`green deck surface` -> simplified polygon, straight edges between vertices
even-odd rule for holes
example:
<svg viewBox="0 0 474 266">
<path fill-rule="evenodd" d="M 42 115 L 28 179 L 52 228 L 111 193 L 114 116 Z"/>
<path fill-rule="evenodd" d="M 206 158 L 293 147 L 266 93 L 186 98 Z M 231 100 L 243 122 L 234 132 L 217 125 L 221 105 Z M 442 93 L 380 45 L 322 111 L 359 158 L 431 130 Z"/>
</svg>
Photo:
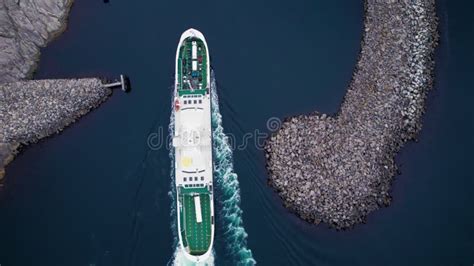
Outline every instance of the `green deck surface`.
<svg viewBox="0 0 474 266">
<path fill-rule="evenodd" d="M 194 198 L 194 194 L 183 193 L 179 196 L 182 199 L 183 207 L 181 214 L 181 226 L 185 229 L 181 231 L 183 242 L 183 244 L 189 248 L 190 255 L 202 255 L 208 250 L 211 240 L 211 213 L 210 208 L 211 202 L 209 193 L 205 194 L 199 194 L 201 203 L 202 221 L 201 223 L 197 223 L 196 218 Z"/>
<path fill-rule="evenodd" d="M 210 73 L 207 73 L 207 61 L 206 48 L 204 44 L 200 39 L 194 38 L 188 38 L 183 42 L 183 46 L 180 47 L 178 59 L 178 84 L 179 82 L 178 91 L 178 96 L 193 94 L 198 94 L 205 95 L 208 93 L 207 88 L 207 75 Z M 198 77 L 192 78 L 190 73 L 192 68 L 192 57 L 191 53 L 192 41 L 196 41 L 197 45 L 201 47 L 201 50 L 198 49 L 197 53 L 198 57 L 202 55 L 202 62 L 198 67 Z M 201 81 L 202 89 L 196 89 L 193 91 L 191 91 L 186 83 L 183 84 L 183 77 L 196 80 L 201 76 Z M 185 60 L 186 64 L 183 64 L 183 60 Z"/>
<path fill-rule="evenodd" d="M 200 94 L 205 95 L 207 91 L 208 90 L 203 89 L 201 90 L 193 90 L 195 91 L 187 90 L 179 90 L 178 93 L 179 91 L 179 96 L 186 95 L 196 94 Z"/>
<path fill-rule="evenodd" d="M 192 188 L 184 188 L 180 190 L 182 192 L 180 193 L 186 194 L 197 193 L 204 194 L 208 194 L 210 193 L 207 187 L 194 187 Z"/>
</svg>

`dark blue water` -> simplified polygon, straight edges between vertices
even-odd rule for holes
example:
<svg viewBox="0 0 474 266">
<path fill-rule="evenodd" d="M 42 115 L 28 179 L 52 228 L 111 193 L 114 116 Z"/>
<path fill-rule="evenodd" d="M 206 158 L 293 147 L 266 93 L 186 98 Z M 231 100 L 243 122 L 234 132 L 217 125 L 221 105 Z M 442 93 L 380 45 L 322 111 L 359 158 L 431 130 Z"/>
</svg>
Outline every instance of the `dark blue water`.
<svg viewBox="0 0 474 266">
<path fill-rule="evenodd" d="M 135 1 L 111 0 L 109 4 L 97 1 L 76 1 L 72 10 L 68 30 L 43 51 L 36 78 L 58 78 L 99 76 L 116 77 L 121 73 L 129 74 L 133 83 L 133 91 L 127 95 L 117 91 L 104 105 L 58 135 L 27 148 L 8 168 L 6 184 L 0 193 L 0 262 L 1 266 L 46 265 L 165 265 L 173 256 L 174 250 L 170 216 L 170 159 L 165 148 L 154 150 L 147 146 L 149 134 L 166 132 L 169 124 L 171 87 L 173 83 L 175 49 L 181 32 L 190 27 L 200 29 L 207 37 L 217 81 L 224 129 L 238 141 L 248 132 L 266 132 L 267 119 L 318 110 L 329 113 L 336 112 L 350 80 L 360 46 L 363 6 L 362 1 L 241 1 L 232 3 L 224 1 Z M 263 152 L 253 145 L 234 151 L 234 165 L 240 181 L 242 217 L 248 237 L 248 247 L 259 265 L 472 265 L 474 261 L 474 230 L 472 152 L 474 146 L 472 96 L 474 66 L 472 6 L 469 1 L 439 1 L 441 41 L 437 54 L 436 85 L 429 98 L 427 112 L 418 143 L 408 143 L 398 158 L 402 174 L 396 178 L 393 188 L 393 204 L 369 216 L 367 223 L 345 232 L 338 232 L 325 227 L 308 225 L 286 211 L 277 196 L 267 185 Z M 231 265 L 235 263 L 227 248 L 222 228 L 217 224 L 215 251 L 217 265 Z"/>
</svg>

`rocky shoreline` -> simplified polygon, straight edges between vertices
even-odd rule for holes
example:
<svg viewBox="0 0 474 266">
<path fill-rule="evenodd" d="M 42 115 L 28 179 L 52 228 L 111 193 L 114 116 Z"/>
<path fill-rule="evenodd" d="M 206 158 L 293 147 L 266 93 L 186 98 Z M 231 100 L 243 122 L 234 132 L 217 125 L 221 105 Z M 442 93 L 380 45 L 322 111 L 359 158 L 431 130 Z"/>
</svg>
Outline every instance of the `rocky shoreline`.
<svg viewBox="0 0 474 266">
<path fill-rule="evenodd" d="M 37 141 L 60 131 L 65 127 L 103 102 L 111 93 L 111 89 L 104 86 L 101 80 L 96 78 L 82 79 L 42 80 L 28 80 L 36 68 L 40 53 L 40 49 L 65 30 L 68 15 L 73 2 L 72 0 L 54 0 L 50 1 L 26 0 L 0 0 L 0 163 L 0 185 L 5 173 L 4 167 L 13 160 L 20 147 Z"/>
<path fill-rule="evenodd" d="M 0 82 L 11 82 L 30 78 L 36 68 L 40 54 L 40 48 L 45 46 L 57 36 L 61 34 L 66 28 L 68 15 L 74 0 L 57 0 L 49 1 L 27 0 L 0 0 Z"/>
<path fill-rule="evenodd" d="M 381 207 L 389 205 L 391 201 L 390 190 L 392 181 L 398 170 L 394 159 L 399 150 L 406 141 L 414 139 L 421 128 L 427 93 L 433 85 L 434 67 L 434 51 L 438 41 L 437 22 L 434 0 L 397 1 L 393 0 L 366 0 L 364 28 L 360 55 L 353 77 L 338 113 L 334 116 L 315 113 L 286 118 L 281 127 L 267 141 L 265 147 L 269 177 L 269 184 L 274 187 L 284 202 L 285 206 L 307 221 L 318 224 L 323 222 L 337 229 L 346 229 L 364 221 L 369 213 Z"/>
</svg>

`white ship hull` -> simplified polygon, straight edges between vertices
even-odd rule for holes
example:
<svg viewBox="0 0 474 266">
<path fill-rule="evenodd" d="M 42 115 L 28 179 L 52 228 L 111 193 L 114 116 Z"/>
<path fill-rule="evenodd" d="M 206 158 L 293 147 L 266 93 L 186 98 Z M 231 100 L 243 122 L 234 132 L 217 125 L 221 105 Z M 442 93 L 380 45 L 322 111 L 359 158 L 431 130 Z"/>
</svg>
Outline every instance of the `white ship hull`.
<svg viewBox="0 0 474 266">
<path fill-rule="evenodd" d="M 190 29 L 182 34 L 178 46 L 176 57 L 175 92 L 174 106 L 175 110 L 175 124 L 173 140 L 173 145 L 175 153 L 175 180 L 177 195 L 177 224 L 180 248 L 188 260 L 195 263 L 207 261 L 212 252 L 212 247 L 214 239 L 213 169 L 212 152 L 211 107 L 210 82 L 210 65 L 208 48 L 204 36 L 198 30 Z"/>
</svg>

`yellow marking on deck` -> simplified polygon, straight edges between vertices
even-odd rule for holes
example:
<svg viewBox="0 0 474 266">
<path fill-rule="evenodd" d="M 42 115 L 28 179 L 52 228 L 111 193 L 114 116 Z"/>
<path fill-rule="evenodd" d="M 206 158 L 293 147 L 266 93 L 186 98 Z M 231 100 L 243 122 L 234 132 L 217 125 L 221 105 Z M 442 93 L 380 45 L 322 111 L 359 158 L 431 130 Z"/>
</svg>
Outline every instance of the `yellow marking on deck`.
<svg viewBox="0 0 474 266">
<path fill-rule="evenodd" d="M 181 162 L 184 167 L 188 167 L 192 165 L 192 159 L 191 157 L 183 156 L 181 160 Z"/>
</svg>

